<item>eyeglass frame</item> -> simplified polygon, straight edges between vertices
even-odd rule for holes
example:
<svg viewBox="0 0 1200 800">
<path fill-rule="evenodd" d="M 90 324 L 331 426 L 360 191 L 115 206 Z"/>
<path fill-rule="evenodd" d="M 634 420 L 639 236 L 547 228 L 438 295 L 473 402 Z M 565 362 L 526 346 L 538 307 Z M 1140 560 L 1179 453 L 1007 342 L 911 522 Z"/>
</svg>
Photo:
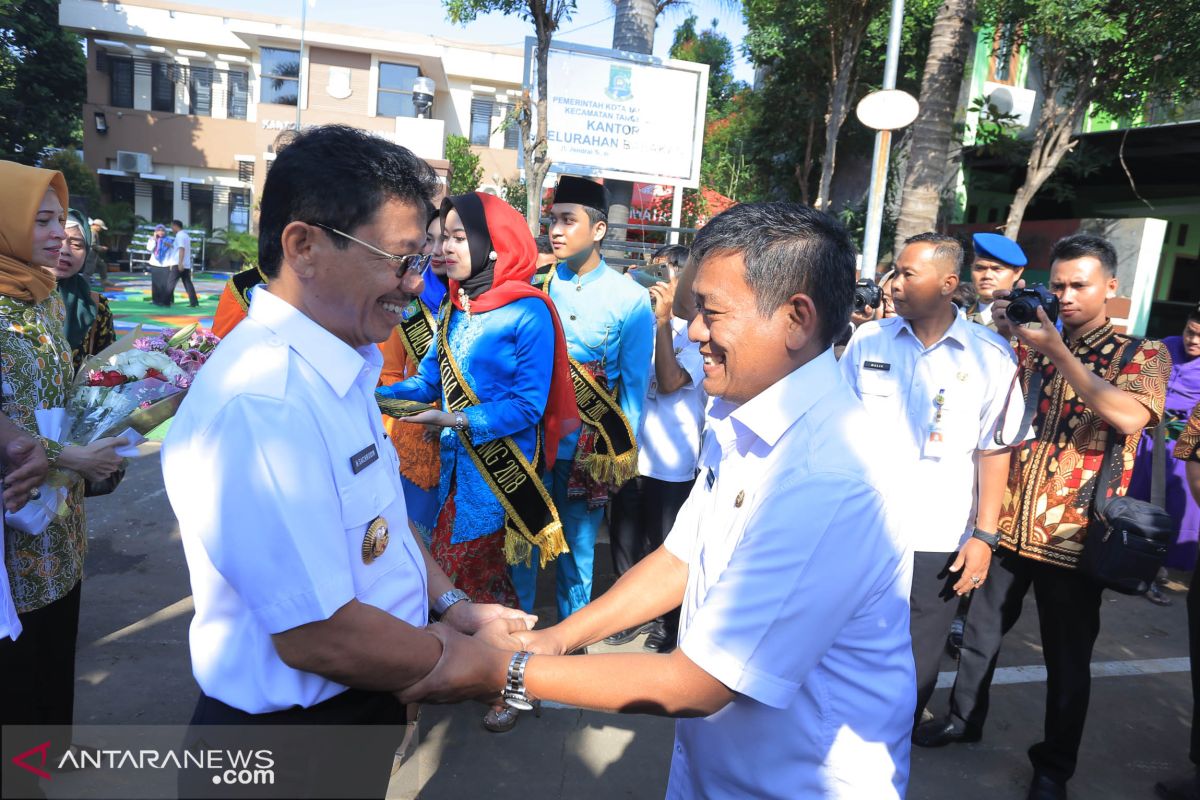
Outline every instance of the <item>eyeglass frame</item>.
<svg viewBox="0 0 1200 800">
<path fill-rule="evenodd" d="M 428 264 L 432 256 L 428 254 L 416 254 L 398 255 L 390 253 L 331 226 L 318 222 L 314 222 L 309 224 L 340 236 L 348 240 L 358 244 L 392 264 L 397 265 L 398 275 L 408 271 L 417 272 L 422 271 Z"/>
</svg>

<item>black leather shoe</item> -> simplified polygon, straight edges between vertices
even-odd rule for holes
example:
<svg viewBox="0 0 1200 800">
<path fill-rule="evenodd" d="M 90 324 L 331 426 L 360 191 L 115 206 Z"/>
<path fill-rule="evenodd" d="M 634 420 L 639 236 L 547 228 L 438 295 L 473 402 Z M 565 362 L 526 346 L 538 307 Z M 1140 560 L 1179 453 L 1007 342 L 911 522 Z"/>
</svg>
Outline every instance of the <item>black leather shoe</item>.
<svg viewBox="0 0 1200 800">
<path fill-rule="evenodd" d="M 971 743 L 980 741 L 982 732 L 958 726 L 948 718 L 940 718 L 920 725 L 913 731 L 912 740 L 915 745 L 926 748 L 935 748 L 954 743 Z"/>
<path fill-rule="evenodd" d="M 1035 773 L 1028 792 L 1026 800 L 1067 800 L 1067 793 L 1066 784 L 1054 780 L 1043 774 Z"/>
<path fill-rule="evenodd" d="M 649 632 L 643 646 L 644 650 L 663 654 L 667 654 L 673 651 L 676 647 L 676 643 L 674 635 L 668 641 L 668 636 L 665 626 L 661 623 L 657 623 Z"/>
<path fill-rule="evenodd" d="M 1186 774 L 1158 782 L 1155 786 L 1156 796 L 1164 800 L 1200 800 L 1200 770 L 1193 770 Z"/>
<path fill-rule="evenodd" d="M 643 633 L 652 629 L 657 624 L 653 620 L 627 629 L 614 634 L 604 639 L 604 643 L 610 645 L 623 645 L 631 642 Z"/>
</svg>

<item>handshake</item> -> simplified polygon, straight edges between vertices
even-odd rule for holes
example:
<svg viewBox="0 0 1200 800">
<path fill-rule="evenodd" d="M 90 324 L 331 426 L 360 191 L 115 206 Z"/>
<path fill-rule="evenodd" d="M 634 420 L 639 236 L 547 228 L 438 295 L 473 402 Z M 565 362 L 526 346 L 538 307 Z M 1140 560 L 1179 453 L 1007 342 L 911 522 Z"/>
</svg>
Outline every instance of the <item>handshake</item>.
<svg viewBox="0 0 1200 800">
<path fill-rule="evenodd" d="M 498 702 L 505 685 L 510 661 L 515 653 L 522 650 L 544 655 L 561 655 L 569 649 L 560 639 L 555 628 L 533 631 L 537 616 L 498 605 L 461 602 L 451 607 L 439 622 L 431 624 L 425 629 L 442 643 L 442 653 L 433 669 L 418 681 L 397 693 L 401 702 L 448 703 L 471 699 L 492 703 Z"/>
</svg>

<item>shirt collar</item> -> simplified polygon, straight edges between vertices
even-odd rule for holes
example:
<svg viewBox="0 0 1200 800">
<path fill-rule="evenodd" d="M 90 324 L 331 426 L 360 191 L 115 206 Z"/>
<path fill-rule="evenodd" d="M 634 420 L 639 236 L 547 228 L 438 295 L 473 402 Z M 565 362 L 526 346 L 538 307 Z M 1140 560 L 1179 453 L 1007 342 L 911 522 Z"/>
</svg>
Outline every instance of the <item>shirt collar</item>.
<svg viewBox="0 0 1200 800">
<path fill-rule="evenodd" d="M 556 278 L 562 282 L 578 283 L 585 286 L 603 277 L 605 272 L 610 270 L 605 260 L 602 257 L 597 267 L 584 275 L 578 276 L 567 266 L 566 262 L 560 262 L 556 264 Z"/>
<path fill-rule="evenodd" d="M 1089 351 L 1095 350 L 1115 332 L 1110 318 L 1106 318 L 1104 324 L 1089 332 L 1073 342 L 1068 340 L 1065 330 L 1062 334 L 1063 340 L 1072 351 L 1084 350 Z"/>
<path fill-rule="evenodd" d="M 818 400 L 843 380 L 831 347 L 818 356 L 787 375 L 751 399 L 739 405 L 716 398 L 709 414 L 718 421 L 727 420 L 727 434 L 740 438 L 742 432 L 751 433 L 773 448 L 787 431 L 816 404 Z"/>
<path fill-rule="evenodd" d="M 925 348 L 923 344 L 913 331 L 910 323 L 906 318 L 898 317 L 900 324 L 896 325 L 894 335 L 897 339 L 904 331 L 923 349 L 931 349 L 944 341 L 952 341 L 960 347 L 964 348 L 971 334 L 967 326 L 971 324 L 965 315 L 956 310 L 954 320 L 940 339 L 928 348 Z"/>
<path fill-rule="evenodd" d="M 364 369 L 382 367 L 382 357 L 377 347 L 352 348 L 286 301 L 267 290 L 254 292 L 247 316 L 266 327 L 279 337 L 320 374 L 339 397 L 345 396 Z"/>
</svg>

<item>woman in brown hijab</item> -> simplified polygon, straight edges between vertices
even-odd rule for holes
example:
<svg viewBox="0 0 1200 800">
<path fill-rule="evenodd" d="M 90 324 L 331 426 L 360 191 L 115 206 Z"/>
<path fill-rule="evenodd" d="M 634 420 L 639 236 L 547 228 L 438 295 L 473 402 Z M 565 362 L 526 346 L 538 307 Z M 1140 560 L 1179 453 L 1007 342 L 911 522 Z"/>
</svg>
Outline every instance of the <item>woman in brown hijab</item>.
<svg viewBox="0 0 1200 800">
<path fill-rule="evenodd" d="M 87 541 L 83 504 L 84 479 L 103 480 L 120 466 L 121 458 L 114 451 L 126 440 L 107 438 L 86 446 L 67 446 L 39 437 L 35 410 L 65 407 L 73 374 L 70 346 L 66 339 L 64 306 L 50 268 L 56 265 L 63 240 L 67 189 L 62 173 L 0 161 L 0 408 L 11 421 L 38 438 L 54 468 L 74 478 L 66 501 L 69 512 L 37 536 L 7 528 L 4 555 L 14 602 L 24 631 L 17 640 L 0 640 L 0 721 L 3 725 L 72 724 L 75 642 L 78 629 L 81 576 Z M 9 781 L 20 770 L 6 771 L 5 794 L 11 796 Z"/>
</svg>

